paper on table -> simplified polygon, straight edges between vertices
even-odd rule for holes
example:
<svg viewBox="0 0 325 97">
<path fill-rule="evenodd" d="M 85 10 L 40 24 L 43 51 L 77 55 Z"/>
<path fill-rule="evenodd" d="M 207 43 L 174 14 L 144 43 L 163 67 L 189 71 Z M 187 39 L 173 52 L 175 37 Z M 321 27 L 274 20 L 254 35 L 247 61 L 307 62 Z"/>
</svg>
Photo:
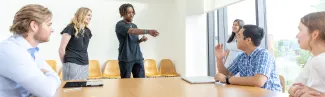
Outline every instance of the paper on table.
<svg viewBox="0 0 325 97">
<path fill-rule="evenodd" d="M 215 84 L 223 86 L 225 86 L 225 84 L 220 82 L 215 82 Z"/>
</svg>

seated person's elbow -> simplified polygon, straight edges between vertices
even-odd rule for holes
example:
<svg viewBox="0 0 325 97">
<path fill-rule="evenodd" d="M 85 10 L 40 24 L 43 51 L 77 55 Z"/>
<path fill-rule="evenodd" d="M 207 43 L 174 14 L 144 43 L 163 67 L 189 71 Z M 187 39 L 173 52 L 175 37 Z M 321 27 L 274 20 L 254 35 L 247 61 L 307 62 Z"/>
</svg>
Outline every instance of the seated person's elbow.
<svg viewBox="0 0 325 97">
<path fill-rule="evenodd" d="M 254 82 L 254 86 L 257 87 L 263 87 L 264 85 L 267 81 L 267 77 L 263 75 L 259 74 L 257 74 L 253 77 L 255 77 L 255 81 L 252 82 Z"/>
<path fill-rule="evenodd" d="M 254 84 L 255 87 L 263 87 L 265 83 L 266 82 L 260 81 L 256 81 Z"/>
</svg>

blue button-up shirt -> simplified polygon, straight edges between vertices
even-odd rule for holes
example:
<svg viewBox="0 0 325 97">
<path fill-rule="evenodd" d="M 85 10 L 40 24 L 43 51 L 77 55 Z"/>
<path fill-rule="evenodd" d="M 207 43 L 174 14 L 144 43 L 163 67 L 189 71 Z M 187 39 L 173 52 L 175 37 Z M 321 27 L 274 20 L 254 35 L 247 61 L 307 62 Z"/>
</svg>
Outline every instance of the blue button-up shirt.
<svg viewBox="0 0 325 97">
<path fill-rule="evenodd" d="M 22 36 L 15 35 L 0 43 L 0 97 L 24 97 L 32 95 L 39 97 L 52 97 L 55 93 L 61 82 L 59 78 L 57 73 L 53 70 L 51 68 L 38 54 L 38 48 L 33 48 Z M 44 69 L 48 71 L 44 74 L 40 69 Z"/>
<path fill-rule="evenodd" d="M 267 77 L 267 81 L 266 82 L 261 88 L 267 89 L 268 90 L 277 91 L 281 92 L 282 90 L 282 85 L 281 87 L 279 76 L 276 70 L 276 67 L 274 58 L 270 55 L 266 49 L 257 48 L 249 55 L 243 53 L 237 56 L 237 57 L 230 66 L 229 68 L 228 66 L 228 70 L 231 74 L 235 75 L 239 72 L 241 77 L 254 76 L 255 74 L 259 74 L 264 75 Z"/>
</svg>

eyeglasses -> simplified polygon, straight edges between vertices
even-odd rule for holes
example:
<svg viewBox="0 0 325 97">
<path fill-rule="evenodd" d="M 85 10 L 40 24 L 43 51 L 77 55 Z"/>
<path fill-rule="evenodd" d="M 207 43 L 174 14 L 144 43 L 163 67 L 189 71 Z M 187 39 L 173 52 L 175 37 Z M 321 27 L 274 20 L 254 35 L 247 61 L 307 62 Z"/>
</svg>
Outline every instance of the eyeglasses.
<svg viewBox="0 0 325 97">
<path fill-rule="evenodd" d="M 236 33 L 236 37 L 235 35 L 236 39 L 238 39 L 240 38 L 240 34 Z M 245 39 L 246 39 L 245 35 L 244 38 Z"/>
</svg>

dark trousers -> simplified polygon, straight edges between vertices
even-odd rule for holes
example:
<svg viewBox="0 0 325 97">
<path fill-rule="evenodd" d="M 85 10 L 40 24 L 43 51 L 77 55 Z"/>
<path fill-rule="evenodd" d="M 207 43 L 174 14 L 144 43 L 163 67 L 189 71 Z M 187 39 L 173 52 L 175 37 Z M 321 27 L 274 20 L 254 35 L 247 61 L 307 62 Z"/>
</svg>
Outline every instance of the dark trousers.
<svg viewBox="0 0 325 97">
<path fill-rule="evenodd" d="M 130 78 L 131 74 L 132 71 L 133 77 L 134 78 L 145 78 L 145 73 L 143 60 L 138 60 L 140 61 L 127 62 L 119 61 L 120 74 L 121 78 Z"/>
</svg>

